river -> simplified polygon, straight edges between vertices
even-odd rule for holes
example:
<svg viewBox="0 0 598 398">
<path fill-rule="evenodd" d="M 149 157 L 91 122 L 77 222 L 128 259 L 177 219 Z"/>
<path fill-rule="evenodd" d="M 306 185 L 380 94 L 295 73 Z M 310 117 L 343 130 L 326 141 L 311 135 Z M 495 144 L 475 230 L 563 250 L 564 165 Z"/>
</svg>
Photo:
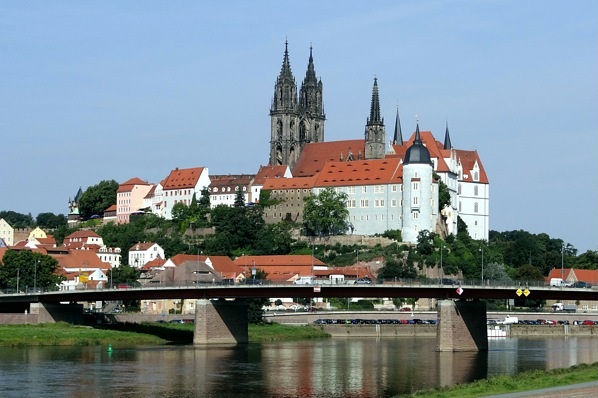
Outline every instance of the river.
<svg viewBox="0 0 598 398">
<path fill-rule="evenodd" d="M 0 397 L 54 397 L 58 398 L 133 397 L 145 398 L 158 397 L 241 397 L 245 398 L 262 397 L 278 398 L 289 397 L 320 398 L 354 397 L 367 398 L 386 398 L 419 390 L 465 382 L 498 374 L 514 374 L 524 370 L 568 367 L 576 364 L 598 362 L 598 337 L 571 337 L 490 339 L 488 353 L 439 353 L 434 351 L 435 338 L 340 338 L 291 342 L 279 342 L 228 347 L 159 346 L 147 347 L 115 347 L 111 353 L 103 346 L 81 347 L 54 347 L 0 348 Z"/>
</svg>

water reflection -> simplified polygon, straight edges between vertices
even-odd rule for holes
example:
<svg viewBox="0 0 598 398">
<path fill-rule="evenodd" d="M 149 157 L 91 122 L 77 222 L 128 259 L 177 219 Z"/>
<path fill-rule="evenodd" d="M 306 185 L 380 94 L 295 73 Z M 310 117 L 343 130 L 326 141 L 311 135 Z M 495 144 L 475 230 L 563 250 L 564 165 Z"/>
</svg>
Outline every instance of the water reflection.
<svg viewBox="0 0 598 398">
<path fill-rule="evenodd" d="M 510 374 L 531 369 L 548 369 L 598 361 L 598 339 L 590 337 L 526 338 L 491 340 L 488 353 L 435 353 L 435 338 L 390 338 L 384 339 L 338 338 L 325 340 L 226 347 L 154 347 L 116 348 L 111 354 L 103 347 L 0 348 L 0 397 L 42 396 L 47 397 L 229 397 L 251 398 L 256 397 L 389 397 L 419 390 L 465 382 L 497 374 Z"/>
</svg>

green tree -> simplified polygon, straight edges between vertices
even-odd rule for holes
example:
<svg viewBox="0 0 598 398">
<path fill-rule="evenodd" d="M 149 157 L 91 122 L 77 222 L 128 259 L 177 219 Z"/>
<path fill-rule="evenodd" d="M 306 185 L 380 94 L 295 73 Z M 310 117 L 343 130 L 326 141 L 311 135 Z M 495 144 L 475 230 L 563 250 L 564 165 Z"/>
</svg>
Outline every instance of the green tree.
<svg viewBox="0 0 598 398">
<path fill-rule="evenodd" d="M 119 185 L 115 180 L 104 180 L 97 184 L 86 189 L 83 193 L 79 202 L 79 211 L 82 218 L 87 219 L 93 215 L 103 215 L 105 210 L 109 207 L 116 204 L 117 192 Z"/>
<path fill-rule="evenodd" d="M 261 255 L 282 255 L 290 253 L 293 240 L 291 234 L 293 224 L 286 222 L 280 222 L 273 224 L 267 224 L 258 232 L 255 243 L 254 250 L 254 254 Z"/>
<path fill-rule="evenodd" d="M 349 212 L 346 206 L 348 195 L 343 192 L 337 192 L 330 187 L 323 190 L 317 195 L 310 195 L 305 198 L 305 204 L 303 216 L 305 232 L 308 236 L 335 235 L 343 234 L 349 229 L 348 218 Z"/>
<path fill-rule="evenodd" d="M 40 253 L 36 253 L 28 250 L 14 250 L 8 249 L 4 255 L 0 269 L 0 286 L 4 289 L 17 289 L 18 284 L 18 291 L 25 291 L 29 288 L 40 288 L 46 290 L 56 290 L 59 283 L 64 280 L 64 277 L 57 275 L 58 263 L 54 258 Z"/>
<path fill-rule="evenodd" d="M 439 213 L 446 206 L 451 206 L 451 199 L 449 190 L 447 185 L 441 180 L 439 175 L 435 174 L 434 173 L 434 178 L 438 181 L 439 189 L 439 196 L 438 207 Z"/>
<path fill-rule="evenodd" d="M 25 228 L 33 226 L 34 222 L 31 214 L 26 215 L 12 211 L 0 211 L 0 219 L 4 219 L 12 228 Z"/>
<path fill-rule="evenodd" d="M 245 205 L 245 197 L 241 186 L 237 186 L 236 191 L 235 199 L 234 202 L 234 206 L 237 207 L 244 207 Z"/>
<path fill-rule="evenodd" d="M 39 213 L 36 219 L 36 224 L 41 228 L 49 228 L 53 229 L 67 226 L 67 217 L 62 214 L 56 215 L 52 213 Z"/>
<path fill-rule="evenodd" d="M 140 275 L 140 271 L 132 266 L 123 264 L 118 267 L 112 269 L 111 274 L 109 273 L 108 277 L 112 279 L 108 281 L 110 287 L 118 286 L 118 284 L 124 284 L 132 286 L 136 286 L 139 284 L 138 280 Z"/>
</svg>

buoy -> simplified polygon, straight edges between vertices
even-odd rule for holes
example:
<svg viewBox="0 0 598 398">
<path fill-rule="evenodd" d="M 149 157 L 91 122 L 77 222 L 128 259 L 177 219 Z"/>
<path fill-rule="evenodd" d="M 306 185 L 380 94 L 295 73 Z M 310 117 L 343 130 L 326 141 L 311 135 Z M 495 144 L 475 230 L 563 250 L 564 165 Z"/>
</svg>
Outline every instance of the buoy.
<svg viewBox="0 0 598 398">
<path fill-rule="evenodd" d="M 107 349 L 107 351 L 111 353 L 113 350 L 112 346 L 110 343 Z"/>
</svg>

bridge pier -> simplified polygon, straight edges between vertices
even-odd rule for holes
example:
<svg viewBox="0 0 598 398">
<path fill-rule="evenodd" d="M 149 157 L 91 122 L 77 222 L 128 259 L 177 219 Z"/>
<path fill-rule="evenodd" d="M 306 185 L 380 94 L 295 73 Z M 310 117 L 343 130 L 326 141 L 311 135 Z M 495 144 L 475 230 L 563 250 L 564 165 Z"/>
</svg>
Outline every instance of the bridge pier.
<svg viewBox="0 0 598 398">
<path fill-rule="evenodd" d="M 207 300 L 204 299 L 196 301 L 194 337 L 193 342 L 195 345 L 216 344 L 235 344 L 248 342 L 248 324 L 247 305 L 244 300 L 227 301 L 222 299 L 218 300 Z"/>
<path fill-rule="evenodd" d="M 437 351 L 488 351 L 486 307 L 485 301 L 476 300 L 472 301 L 456 300 L 439 300 L 438 305 L 437 346 Z"/>
</svg>

